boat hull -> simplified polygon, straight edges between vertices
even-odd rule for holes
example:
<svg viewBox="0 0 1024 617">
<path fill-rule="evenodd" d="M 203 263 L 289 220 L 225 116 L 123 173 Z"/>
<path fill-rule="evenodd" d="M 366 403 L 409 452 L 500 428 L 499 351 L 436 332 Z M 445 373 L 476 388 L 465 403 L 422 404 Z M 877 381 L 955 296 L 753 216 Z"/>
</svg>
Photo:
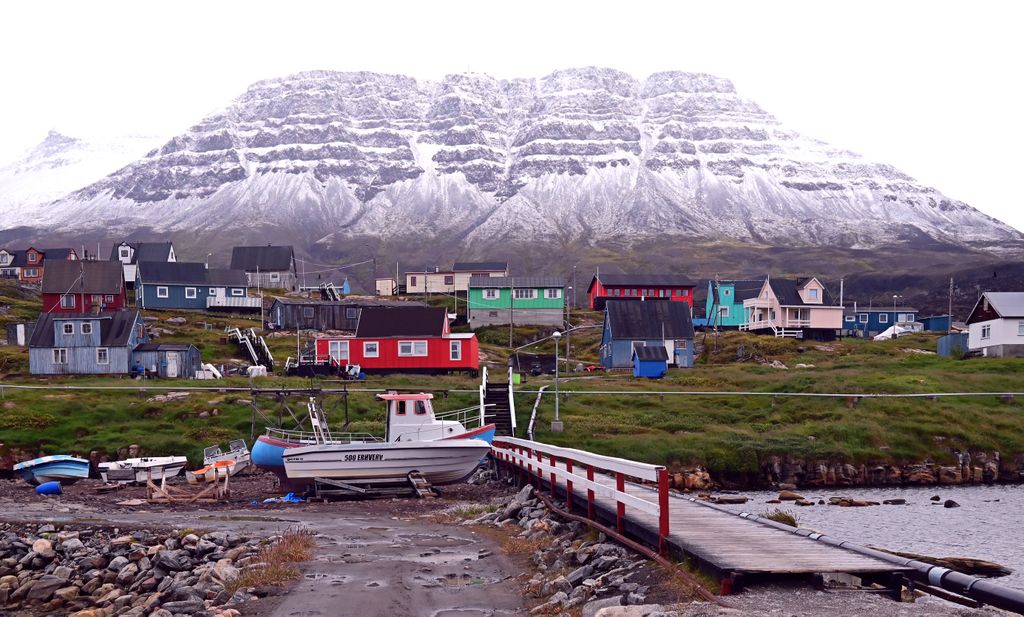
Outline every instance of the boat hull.
<svg viewBox="0 0 1024 617">
<path fill-rule="evenodd" d="M 144 483 L 148 480 L 158 481 L 176 476 L 181 473 L 187 463 L 187 457 L 154 457 L 150 458 L 142 458 L 128 459 L 99 464 L 100 475 L 104 482 L 121 483 Z"/>
<path fill-rule="evenodd" d="M 251 462 L 258 468 L 273 472 L 279 479 L 282 490 L 296 491 L 304 488 L 307 483 L 298 482 L 287 475 L 283 458 L 286 452 L 294 448 L 315 445 L 311 442 L 298 442 L 285 440 L 262 434 L 255 442 L 251 450 Z M 490 424 L 446 438 L 440 441 L 467 439 L 474 439 L 482 441 L 489 445 L 493 442 L 496 428 L 494 424 Z M 486 456 L 486 451 L 481 457 Z"/>
<path fill-rule="evenodd" d="M 54 455 L 35 459 L 16 464 L 13 469 L 16 474 L 30 484 L 42 484 L 53 481 L 66 485 L 89 477 L 89 460 L 63 455 Z"/>
<path fill-rule="evenodd" d="M 314 478 L 321 477 L 361 484 L 379 485 L 405 483 L 410 473 L 419 473 L 432 485 L 453 484 L 464 480 L 476 470 L 482 457 L 489 451 L 490 445 L 480 440 L 441 440 L 426 442 L 342 444 L 323 444 L 289 449 L 283 456 L 287 477 L 292 481 L 311 483 Z"/>
</svg>

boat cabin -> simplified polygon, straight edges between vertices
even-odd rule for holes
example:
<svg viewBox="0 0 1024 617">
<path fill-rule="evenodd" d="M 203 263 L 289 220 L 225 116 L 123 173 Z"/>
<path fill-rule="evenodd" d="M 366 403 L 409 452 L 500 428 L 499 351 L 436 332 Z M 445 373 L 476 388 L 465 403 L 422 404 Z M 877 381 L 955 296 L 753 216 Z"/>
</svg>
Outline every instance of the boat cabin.
<svg viewBox="0 0 1024 617">
<path fill-rule="evenodd" d="M 378 399 L 386 403 L 386 438 L 387 442 L 410 441 L 428 441 L 457 436 L 473 437 L 477 431 L 467 431 L 464 421 L 474 422 L 478 427 L 485 428 L 481 409 L 471 408 L 447 412 L 439 419 L 434 411 L 432 404 L 433 394 L 427 393 L 414 393 L 406 394 L 389 393 L 378 395 Z"/>
</svg>

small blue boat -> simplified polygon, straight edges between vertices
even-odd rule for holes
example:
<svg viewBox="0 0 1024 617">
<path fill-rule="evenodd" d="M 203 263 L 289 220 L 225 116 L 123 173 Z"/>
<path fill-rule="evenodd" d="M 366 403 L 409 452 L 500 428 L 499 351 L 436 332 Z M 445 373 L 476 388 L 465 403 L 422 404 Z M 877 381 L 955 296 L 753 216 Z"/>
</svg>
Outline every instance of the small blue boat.
<svg viewBox="0 0 1024 617">
<path fill-rule="evenodd" d="M 66 485 L 89 476 L 89 460 L 65 455 L 54 455 L 37 458 L 14 465 L 13 470 L 19 477 L 32 484 L 41 484 L 56 481 Z"/>
</svg>

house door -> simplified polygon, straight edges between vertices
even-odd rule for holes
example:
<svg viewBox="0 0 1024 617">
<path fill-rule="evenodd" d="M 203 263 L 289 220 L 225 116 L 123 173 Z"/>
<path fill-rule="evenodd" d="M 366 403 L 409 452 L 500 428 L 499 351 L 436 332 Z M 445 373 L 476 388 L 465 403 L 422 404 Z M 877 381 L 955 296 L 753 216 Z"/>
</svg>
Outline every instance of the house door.
<svg viewBox="0 0 1024 617">
<path fill-rule="evenodd" d="M 349 356 L 349 341 L 341 341 L 333 340 L 329 342 L 329 355 L 333 363 L 341 365 L 348 364 Z"/>
<path fill-rule="evenodd" d="M 166 366 L 166 378 L 177 378 L 179 374 L 179 356 L 178 352 L 168 351 L 165 356 Z"/>
</svg>

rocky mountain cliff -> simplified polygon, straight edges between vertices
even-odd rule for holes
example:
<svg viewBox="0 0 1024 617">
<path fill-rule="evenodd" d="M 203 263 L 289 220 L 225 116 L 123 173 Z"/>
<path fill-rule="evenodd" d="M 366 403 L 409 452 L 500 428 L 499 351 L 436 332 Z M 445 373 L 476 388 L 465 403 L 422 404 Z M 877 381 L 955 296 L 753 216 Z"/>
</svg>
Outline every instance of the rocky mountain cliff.
<svg viewBox="0 0 1024 617">
<path fill-rule="evenodd" d="M 730 81 L 709 75 L 679 72 L 656 73 L 643 80 L 609 68 L 560 70 L 542 78 L 500 80 L 479 74 L 450 75 L 436 84 L 404 76 L 369 73 L 309 72 L 255 83 L 222 112 L 210 116 L 141 159 L 41 210 L 36 226 L 127 232 L 143 227 L 161 233 L 232 231 L 232 237 L 291 238 L 330 248 L 370 241 L 458 244 L 463 254 L 492 254 L 496 242 L 598 247 L 613 239 L 621 246 L 672 238 L 794 246 L 868 247 L 895 242 L 935 242 L 990 247 L 1024 241 L 1022 233 L 887 166 L 793 132 L 751 101 L 739 95 Z"/>
</svg>

